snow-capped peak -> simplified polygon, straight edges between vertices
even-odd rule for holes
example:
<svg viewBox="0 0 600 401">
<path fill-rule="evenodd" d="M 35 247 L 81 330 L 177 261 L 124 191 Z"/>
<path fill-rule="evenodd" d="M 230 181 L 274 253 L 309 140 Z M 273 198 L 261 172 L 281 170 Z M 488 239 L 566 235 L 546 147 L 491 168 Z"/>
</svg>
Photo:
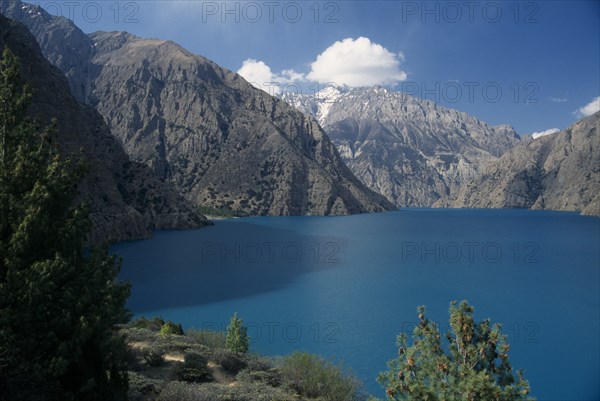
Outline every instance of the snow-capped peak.
<svg viewBox="0 0 600 401">
<path fill-rule="evenodd" d="M 316 117 L 319 122 L 322 122 L 327 116 L 329 112 L 331 107 L 348 89 L 335 86 L 328 86 L 315 94 L 315 100 L 317 107 Z"/>
</svg>

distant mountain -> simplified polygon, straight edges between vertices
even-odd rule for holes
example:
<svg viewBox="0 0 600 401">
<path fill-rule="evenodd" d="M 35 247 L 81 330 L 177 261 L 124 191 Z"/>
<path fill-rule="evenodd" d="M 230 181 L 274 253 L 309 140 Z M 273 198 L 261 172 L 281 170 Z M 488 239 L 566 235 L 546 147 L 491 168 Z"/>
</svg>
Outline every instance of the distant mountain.
<svg viewBox="0 0 600 401">
<path fill-rule="evenodd" d="M 81 199 L 90 204 L 93 228 L 89 242 L 116 241 L 148 237 L 153 229 L 200 227 L 209 223 L 204 217 L 196 213 L 192 206 L 166 184 L 155 177 L 145 165 L 130 160 L 119 143 L 112 135 L 100 115 L 90 107 L 78 103 L 70 93 L 68 83 L 61 71 L 50 64 L 43 56 L 35 39 L 25 26 L 0 15 L 0 50 L 8 46 L 18 57 L 24 78 L 31 86 L 33 95 L 30 113 L 43 124 L 47 124 L 55 117 L 57 121 L 57 134 L 55 140 L 63 152 L 83 156 L 88 166 L 88 172 L 80 186 Z"/>
<path fill-rule="evenodd" d="M 150 167 L 156 176 L 171 183 L 193 204 L 237 210 L 250 214 L 289 215 L 309 215 L 342 214 L 386 210 L 394 207 L 384 197 L 367 189 L 344 164 L 334 146 L 315 120 L 295 110 L 284 102 L 254 88 L 239 76 L 202 57 L 191 54 L 173 42 L 142 39 L 126 33 L 96 33 L 86 37 L 70 21 L 49 16 L 43 9 L 16 1 L 7 6 L 6 0 L 1 0 L 2 11 L 25 22 L 41 43 L 45 56 L 63 70 L 80 97 L 100 112 L 131 158 Z"/>
<path fill-rule="evenodd" d="M 465 185 L 451 203 L 453 207 L 508 208 L 522 208 L 576 211 L 585 214 L 600 216 L 600 111 L 555 134 L 541 137 L 518 145 L 485 168 L 481 175 Z"/>
<path fill-rule="evenodd" d="M 442 107 L 431 101 L 413 97 L 401 92 L 391 91 L 381 87 L 358 88 L 336 87 L 331 86 L 315 94 L 283 93 L 282 98 L 302 112 L 315 117 L 330 137 L 347 164 L 356 176 L 371 189 L 381 193 L 398 206 L 428 206 L 457 192 L 463 183 L 478 175 L 484 164 L 492 161 L 519 142 L 519 137 L 511 126 L 491 126 L 465 113 Z"/>
</svg>

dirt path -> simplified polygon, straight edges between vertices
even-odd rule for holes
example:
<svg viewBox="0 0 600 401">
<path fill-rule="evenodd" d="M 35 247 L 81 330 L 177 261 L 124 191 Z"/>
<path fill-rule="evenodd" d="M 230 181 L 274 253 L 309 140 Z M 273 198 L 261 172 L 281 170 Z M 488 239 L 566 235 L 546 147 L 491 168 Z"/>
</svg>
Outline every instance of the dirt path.
<svg viewBox="0 0 600 401">
<path fill-rule="evenodd" d="M 176 352 L 164 354 L 165 363 L 161 366 L 157 367 L 148 367 L 145 373 L 148 377 L 165 380 L 174 380 L 175 376 L 175 371 L 174 369 L 177 363 L 184 363 L 184 358 L 183 354 Z M 234 386 L 236 382 L 235 376 L 228 372 L 220 365 L 210 361 L 207 366 L 215 382 L 223 385 Z M 151 345 L 148 341 L 132 342 L 130 346 L 135 349 L 143 349 L 147 348 Z"/>
<path fill-rule="evenodd" d="M 207 366 L 211 373 L 216 383 L 225 385 L 234 386 L 236 381 L 234 375 L 230 374 L 231 373 L 225 371 L 221 366 L 216 364 L 213 362 L 208 362 Z"/>
</svg>

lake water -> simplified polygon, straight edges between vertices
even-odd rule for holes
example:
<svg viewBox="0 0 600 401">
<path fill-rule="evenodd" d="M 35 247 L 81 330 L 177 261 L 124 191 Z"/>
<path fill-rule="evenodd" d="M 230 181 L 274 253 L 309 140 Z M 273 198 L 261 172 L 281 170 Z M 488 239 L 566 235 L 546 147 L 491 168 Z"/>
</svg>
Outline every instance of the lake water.
<svg viewBox="0 0 600 401">
<path fill-rule="evenodd" d="M 337 359 L 353 370 L 373 395 L 384 395 L 374 378 L 386 368 L 386 362 L 397 355 L 395 339 L 400 331 L 411 331 L 417 321 L 416 306 L 426 304 L 430 318 L 447 327 L 449 301 L 467 299 L 474 307 L 477 321 L 488 317 L 501 324 L 511 346 L 510 356 L 514 369 L 523 368 L 537 400 L 600 400 L 600 219 L 568 213 L 515 210 L 409 209 L 397 212 L 343 217 L 263 217 L 217 221 L 215 226 L 193 231 L 156 232 L 153 239 L 113 245 L 111 251 L 123 257 L 122 278 L 134 284 L 128 306 L 137 316 L 158 316 L 184 324 L 185 328 L 224 329 L 234 311 L 244 319 L 252 339 L 250 350 L 275 356 L 301 349 Z"/>
</svg>

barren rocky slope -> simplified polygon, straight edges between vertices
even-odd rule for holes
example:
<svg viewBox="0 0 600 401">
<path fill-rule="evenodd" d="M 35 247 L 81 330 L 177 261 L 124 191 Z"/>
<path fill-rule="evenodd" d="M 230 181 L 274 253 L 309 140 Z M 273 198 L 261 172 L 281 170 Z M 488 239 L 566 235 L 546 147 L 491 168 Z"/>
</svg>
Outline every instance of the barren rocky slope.
<svg viewBox="0 0 600 401">
<path fill-rule="evenodd" d="M 20 61 L 24 78 L 31 85 L 33 92 L 31 112 L 42 124 L 47 124 L 54 118 L 57 122 L 56 141 L 66 154 L 75 154 L 83 157 L 88 166 L 88 173 L 80 186 L 81 198 L 90 204 L 93 229 L 90 238 L 91 242 L 116 241 L 148 237 L 153 229 L 201 227 L 207 223 L 206 219 L 195 212 L 193 207 L 165 183 L 156 178 L 145 165 L 130 161 L 119 143 L 112 135 L 100 115 L 90 107 L 78 103 L 70 93 L 68 84 L 61 71 L 51 65 L 43 56 L 35 39 L 24 26 L 0 15 L 0 48 L 7 46 L 16 54 Z"/>
<path fill-rule="evenodd" d="M 491 126 L 465 113 L 442 107 L 432 101 L 420 99 L 401 92 L 391 91 L 381 87 L 349 88 L 332 86 L 314 94 L 284 93 L 283 98 L 300 110 L 317 118 L 354 174 L 371 189 L 383 194 L 398 206 L 431 206 L 438 200 L 453 196 L 463 184 L 479 174 L 484 164 L 492 161 L 519 142 L 519 137 L 511 126 Z"/>
<path fill-rule="evenodd" d="M 451 204 L 454 207 L 496 208 L 524 208 L 575 211 L 586 214 L 600 216 L 600 111 L 555 134 L 542 137 L 520 144 L 486 167 L 481 176 L 476 178 L 463 187 Z"/>
<path fill-rule="evenodd" d="M 0 0 L 3 12 L 23 21 L 32 31 L 42 45 L 45 56 L 63 70 L 80 99 L 95 107 L 102 115 L 131 158 L 150 167 L 156 176 L 173 184 L 188 200 L 197 205 L 234 210 L 250 214 L 293 215 L 343 214 L 386 210 L 394 207 L 384 197 L 369 190 L 346 167 L 330 140 L 315 120 L 298 112 L 284 102 L 254 88 L 240 77 L 202 57 L 190 53 L 172 42 L 142 39 L 126 33 L 98 33 L 87 36 L 68 20 L 49 16 L 43 9 L 17 1 L 10 3 Z"/>
<path fill-rule="evenodd" d="M 305 215 L 342 214 L 382 210 L 392 207 L 384 198 L 366 189 L 345 166 L 333 145 L 315 120 L 295 110 L 284 102 L 254 88 L 239 76 L 168 41 L 141 39 L 126 33 L 97 33 L 91 35 L 95 48 L 94 65 L 98 70 L 90 100 L 104 116 L 113 132 L 120 140 L 131 157 L 152 167 L 156 175 L 173 183 L 195 204 L 238 210 L 252 214 L 287 215 Z"/>
</svg>

